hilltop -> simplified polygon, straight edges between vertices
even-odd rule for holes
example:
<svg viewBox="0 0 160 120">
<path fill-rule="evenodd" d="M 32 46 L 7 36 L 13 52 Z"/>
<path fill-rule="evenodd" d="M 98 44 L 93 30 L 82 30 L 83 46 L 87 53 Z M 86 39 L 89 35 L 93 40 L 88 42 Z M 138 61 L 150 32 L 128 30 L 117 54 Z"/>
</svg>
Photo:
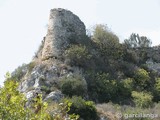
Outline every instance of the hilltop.
<svg viewBox="0 0 160 120">
<path fill-rule="evenodd" d="M 113 111 L 106 110 L 99 104 L 111 102 L 117 104 L 135 108 L 137 107 L 141 109 L 154 108 L 154 103 L 158 103 L 160 100 L 160 50 L 160 46 L 151 47 L 151 42 L 147 37 L 136 34 L 131 34 L 131 37 L 125 40 L 124 43 L 120 43 L 118 37 L 104 25 L 96 25 L 91 36 L 86 35 L 86 29 L 84 23 L 79 18 L 70 11 L 59 8 L 57 9 L 51 9 L 50 14 L 47 35 L 43 38 L 42 42 L 33 58 L 31 62 L 18 67 L 12 74 L 11 79 L 16 81 L 19 83 L 18 90 L 23 93 L 24 93 L 28 100 L 27 106 L 31 103 L 33 98 L 38 94 L 43 94 L 43 101 L 51 101 L 58 102 L 65 97 L 69 97 L 70 99 L 75 96 L 80 96 L 85 100 L 89 100 L 95 102 L 97 105 L 97 109 L 101 117 L 99 119 L 105 118 L 104 116 L 108 117 L 108 119 L 119 119 L 113 115 Z M 90 120 L 92 118 L 84 118 L 80 115 L 84 119 Z M 72 113 L 77 112 L 72 109 Z M 158 114 L 156 110 L 154 114 Z"/>
</svg>

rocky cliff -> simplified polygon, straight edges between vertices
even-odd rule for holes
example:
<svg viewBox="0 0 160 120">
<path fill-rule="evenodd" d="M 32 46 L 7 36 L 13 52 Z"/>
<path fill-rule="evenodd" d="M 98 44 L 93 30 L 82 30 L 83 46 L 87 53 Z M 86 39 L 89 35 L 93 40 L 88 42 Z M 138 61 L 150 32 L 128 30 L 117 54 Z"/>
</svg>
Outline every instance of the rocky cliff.
<svg viewBox="0 0 160 120">
<path fill-rule="evenodd" d="M 34 97 L 41 93 L 44 101 L 53 101 L 57 102 L 66 95 L 70 97 L 75 95 L 80 96 L 87 100 L 91 100 L 97 103 L 101 103 L 105 102 L 112 101 L 116 103 L 120 103 L 129 104 L 133 102 L 131 96 L 131 89 L 135 89 L 131 83 L 127 89 L 125 81 L 130 80 L 135 80 L 136 71 L 141 68 L 148 74 L 151 81 L 152 85 L 149 85 L 149 92 L 151 92 L 150 90 L 154 89 L 156 77 L 160 77 L 160 46 L 143 48 L 128 48 L 123 44 L 119 43 L 119 38 L 113 33 L 100 25 L 97 32 L 93 31 L 93 36 L 89 37 L 86 35 L 86 31 L 84 23 L 80 20 L 78 16 L 74 15 L 71 11 L 59 8 L 60 9 L 52 9 L 50 13 L 47 34 L 43 39 L 41 44 L 32 61 L 28 64 L 23 65 L 15 70 L 12 74 L 13 80 L 19 81 L 19 91 L 25 94 L 28 100 L 28 106 Z M 98 112 L 102 120 L 108 119 L 110 115 L 104 111 L 97 108 Z M 62 89 L 62 80 L 69 83 L 65 89 Z M 126 94 L 122 93 L 125 91 L 129 93 Z M 140 85 L 135 82 L 135 86 Z"/>
<path fill-rule="evenodd" d="M 99 56 L 101 55 L 100 48 L 95 43 L 90 40 L 85 39 L 86 35 L 86 31 L 84 23 L 80 20 L 78 16 L 75 15 L 70 11 L 59 8 L 60 9 L 52 9 L 50 12 L 48 27 L 47 34 L 44 38 L 35 56 L 31 62 L 28 68 L 25 67 L 22 71 L 22 75 L 20 79 L 19 91 L 25 93 L 28 99 L 31 99 L 35 94 L 39 93 L 43 93 L 44 100 L 50 99 L 57 101 L 64 96 L 58 88 L 60 79 L 66 76 L 68 77 L 76 74 L 81 75 L 83 80 L 86 85 L 87 90 L 87 83 L 85 78 L 90 79 L 92 78 L 84 75 L 84 64 L 85 66 L 85 70 L 90 72 L 91 70 L 93 74 L 100 72 L 110 72 L 115 80 L 120 78 L 116 78 L 118 71 L 114 68 L 120 69 L 116 66 L 124 67 L 123 63 L 126 63 L 126 61 L 121 61 L 125 58 L 121 58 L 118 60 L 113 60 L 109 64 L 109 60 L 105 66 L 104 56 Z M 132 53 L 136 62 L 141 58 L 139 54 L 143 53 L 145 57 L 144 64 L 146 64 L 148 68 L 155 71 L 159 73 L 159 66 L 160 60 L 159 55 L 160 47 L 155 47 L 145 49 L 138 49 L 132 50 Z M 84 44 L 83 45 L 80 50 L 82 57 L 83 58 L 76 59 L 80 61 L 74 61 L 74 64 L 68 64 L 67 59 L 64 55 L 67 49 L 74 45 Z M 128 64 L 134 64 L 128 62 L 131 62 L 127 60 Z M 135 63 L 134 67 L 134 68 L 138 67 Z M 87 60 L 92 57 L 93 59 Z M 125 75 L 120 76 L 123 78 Z M 76 64 L 79 62 L 81 64 Z M 79 46 L 75 46 L 75 48 L 77 47 Z M 88 54 L 89 51 L 89 56 Z M 87 93 L 86 96 L 87 98 Z"/>
<path fill-rule="evenodd" d="M 64 76 L 69 76 L 75 73 L 75 72 L 80 68 L 67 66 L 62 58 L 62 56 L 64 52 L 70 44 L 71 42 L 75 42 L 80 40 L 81 37 L 86 35 L 86 32 L 84 23 L 75 15 L 71 12 L 67 10 L 62 9 L 58 8 L 60 9 L 51 9 L 50 14 L 49 21 L 47 34 L 44 38 L 40 47 L 33 60 L 30 64 L 30 69 L 27 70 L 22 78 L 20 83 L 19 90 L 20 91 L 26 94 L 26 95 L 29 100 L 34 97 L 37 93 L 43 93 L 44 97 L 44 100 L 50 99 L 50 98 L 55 101 L 56 101 L 63 97 L 62 92 L 57 89 L 57 85 L 59 81 L 59 79 L 63 77 Z"/>
<path fill-rule="evenodd" d="M 52 9 L 50 12 L 50 14 L 48 28 L 47 34 L 44 39 L 44 44 L 41 55 L 39 56 L 43 61 L 50 58 L 57 58 L 61 56 L 66 48 L 67 48 L 72 40 L 80 40 L 80 38 L 86 34 L 85 26 L 83 22 L 75 15 L 71 12 L 67 10 L 61 9 Z"/>
</svg>

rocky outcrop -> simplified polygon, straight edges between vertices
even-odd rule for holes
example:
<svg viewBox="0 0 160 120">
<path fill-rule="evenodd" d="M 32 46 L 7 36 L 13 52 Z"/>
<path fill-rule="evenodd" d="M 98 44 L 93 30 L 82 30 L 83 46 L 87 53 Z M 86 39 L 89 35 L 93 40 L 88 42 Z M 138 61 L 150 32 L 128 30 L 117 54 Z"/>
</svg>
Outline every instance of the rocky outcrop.
<svg viewBox="0 0 160 120">
<path fill-rule="evenodd" d="M 55 91 L 54 91 L 47 95 L 45 99 L 43 100 L 46 101 L 50 101 L 48 100 L 53 101 L 54 101 L 58 102 L 62 97 L 63 99 L 63 93 L 62 95 L 61 91 L 57 90 Z"/>
<path fill-rule="evenodd" d="M 117 76 L 119 77 L 118 80 L 124 77 L 124 73 L 121 74 L 121 71 L 115 70 L 121 68 L 119 65 L 122 65 L 122 70 L 127 68 L 128 72 L 133 71 L 136 67 L 139 68 L 135 64 L 120 60 L 124 58 L 118 60 L 108 60 L 102 58 L 101 51 L 97 44 L 96 44 L 90 40 L 82 39 L 86 37 L 86 32 L 84 23 L 75 15 L 71 12 L 67 10 L 61 9 L 51 9 L 50 14 L 47 34 L 44 38 L 36 54 L 30 64 L 23 67 L 22 66 L 21 75 L 19 75 L 19 71 L 17 70 L 13 75 L 18 76 L 21 78 L 20 80 L 19 91 L 25 94 L 26 98 L 28 99 L 27 106 L 29 106 L 32 102 L 33 98 L 37 97 L 38 94 L 43 94 L 43 101 L 53 101 L 57 102 L 64 97 L 62 93 L 59 89 L 60 89 L 60 80 L 67 80 L 63 78 L 71 77 L 75 75 L 79 75 L 81 81 L 83 80 L 85 91 L 83 95 L 85 99 L 89 99 L 89 87 L 87 89 L 87 82 L 89 86 L 92 79 L 97 76 L 96 73 L 106 71 L 103 73 L 107 72 L 106 76 L 110 70 L 112 74 L 118 72 Z M 146 63 L 149 69 L 159 72 L 160 76 L 160 47 L 155 47 L 151 48 L 142 48 L 144 49 L 138 48 L 132 50 L 138 55 L 136 56 L 140 56 L 139 54 L 143 53 L 146 58 L 144 58 L 149 60 Z M 75 64 L 79 62 L 75 59 L 73 64 L 71 64 L 70 60 L 65 53 L 72 50 L 66 48 L 72 48 L 72 44 L 76 46 L 73 46 L 76 48 L 81 45 L 85 45 L 86 58 L 78 63 L 86 63 L 82 65 L 80 64 Z M 97 107 L 98 115 L 99 113 L 100 120 L 120 120 L 114 114 L 103 110 L 103 109 Z M 80 55 L 75 50 L 75 54 L 80 58 L 83 59 L 84 57 Z M 98 99 L 93 95 L 93 99 L 98 102 Z M 84 75 L 88 73 L 89 74 L 93 74 L 89 80 L 90 75 Z M 140 60 L 138 57 L 137 59 L 138 63 Z M 127 67 L 122 64 L 128 64 Z M 95 92 L 95 96 L 97 96 L 96 94 L 100 92 Z M 80 49 L 82 54 L 84 51 Z M 90 69 L 84 69 L 88 67 Z M 117 77 L 115 75 L 113 78 Z M 112 67 L 116 67 L 115 69 Z"/>
<path fill-rule="evenodd" d="M 28 100 L 31 100 L 36 94 L 40 93 L 44 94 L 43 95 L 44 100 L 49 100 L 56 101 L 60 100 L 63 96 L 61 92 L 57 89 L 57 85 L 59 84 L 59 80 L 64 76 L 69 76 L 78 71 L 79 68 L 75 66 L 73 67 L 68 66 L 60 59 L 65 51 L 67 47 L 69 47 L 71 43 L 78 42 L 82 36 L 86 36 L 86 32 L 84 23 L 75 15 L 71 12 L 67 10 L 59 8 L 60 9 L 51 9 L 50 14 L 49 21 L 47 34 L 44 38 L 42 42 L 36 55 L 31 63 L 31 68 L 33 69 L 28 69 L 28 71 L 23 77 L 20 83 L 19 87 L 19 91 L 23 92 L 27 97 Z"/>
<path fill-rule="evenodd" d="M 60 56 L 69 45 L 71 41 L 78 40 L 80 40 L 81 36 L 83 36 L 86 34 L 85 27 L 84 23 L 75 15 L 71 12 L 67 10 L 62 9 L 58 8 L 60 9 L 53 9 L 50 11 L 50 15 L 48 27 L 48 31 L 46 37 L 45 36 L 44 46 L 42 52 L 42 60 L 45 60 L 51 58 L 56 58 Z"/>
</svg>

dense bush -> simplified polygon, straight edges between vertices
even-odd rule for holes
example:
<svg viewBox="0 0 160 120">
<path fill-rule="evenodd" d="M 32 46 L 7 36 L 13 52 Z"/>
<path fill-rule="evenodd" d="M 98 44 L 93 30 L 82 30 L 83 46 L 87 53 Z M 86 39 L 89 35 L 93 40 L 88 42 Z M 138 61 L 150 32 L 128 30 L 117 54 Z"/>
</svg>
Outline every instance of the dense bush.
<svg viewBox="0 0 160 120">
<path fill-rule="evenodd" d="M 156 81 L 155 88 L 158 93 L 160 93 L 160 78 L 157 78 Z"/>
<path fill-rule="evenodd" d="M 93 33 L 93 38 L 92 36 L 93 41 L 94 41 L 98 44 L 100 53 L 104 58 L 105 60 L 106 58 L 119 59 L 121 57 L 122 53 L 122 49 L 120 48 L 119 39 L 115 34 L 108 29 L 106 25 L 104 25 L 98 24 L 100 25 L 96 25 L 94 30 Z"/>
<path fill-rule="evenodd" d="M 25 106 L 27 101 L 27 100 L 24 95 L 17 90 L 18 84 L 17 82 L 10 80 L 6 80 L 8 81 L 5 81 L 4 85 L 5 86 L 0 89 L 0 119 L 9 120 L 17 120 L 30 119 L 34 120 L 41 119 L 41 120 L 43 119 L 50 120 L 50 115 L 45 111 L 47 106 L 47 103 L 42 102 L 42 97 L 36 98 L 36 103 L 33 104 L 33 106 L 32 110 L 27 106 Z M 32 112 L 35 111 L 37 112 Z"/>
<path fill-rule="evenodd" d="M 134 50 L 125 48 L 123 52 L 124 52 L 123 57 L 124 60 L 127 61 L 131 62 L 132 63 L 137 64 L 139 61 L 139 57 L 136 51 Z"/>
<path fill-rule="evenodd" d="M 131 96 L 131 95 L 133 88 L 133 79 L 129 78 L 123 80 L 119 82 L 118 83 L 118 91 L 117 91 L 121 97 L 122 98 L 124 99 L 132 97 Z"/>
<path fill-rule="evenodd" d="M 144 90 L 145 90 L 149 84 L 150 82 L 150 78 L 149 74 L 146 70 L 142 69 L 138 69 L 135 71 L 134 80 L 134 88 L 135 86 L 136 90 L 141 90 L 139 91 Z"/>
<path fill-rule="evenodd" d="M 142 108 L 147 108 L 152 106 L 152 101 L 153 97 L 150 93 L 140 92 L 132 91 L 132 94 L 133 100 L 136 106 Z"/>
<path fill-rule="evenodd" d="M 67 59 L 69 59 L 70 64 L 73 65 L 83 66 L 84 67 L 87 63 L 87 61 L 91 58 L 91 54 L 90 56 L 89 52 L 85 46 L 79 45 L 73 45 L 68 49 L 66 50 L 65 55 Z"/>
<path fill-rule="evenodd" d="M 134 78 L 128 78 L 121 80 L 112 80 L 109 74 L 103 73 L 99 73 L 95 75 L 90 75 L 93 76 L 89 79 L 88 84 L 88 92 L 91 99 L 97 102 L 104 103 L 102 102 L 107 102 L 111 101 L 115 103 L 124 104 L 132 104 L 132 98 L 134 98 L 134 101 L 137 106 L 141 106 L 144 107 L 145 105 L 148 106 L 147 103 L 150 105 L 151 105 L 153 97 L 153 96 L 145 92 L 146 91 L 151 89 L 149 85 L 150 81 L 149 73 L 143 69 L 138 69 L 135 73 Z M 138 90 L 137 94 L 133 91 L 135 90 Z M 158 80 L 155 86 L 155 89 L 157 85 L 158 86 Z M 158 94 L 156 94 L 157 96 L 158 99 Z M 157 88 L 158 91 L 158 87 Z M 141 92 L 142 90 L 142 94 Z M 141 93 L 138 93 L 139 92 Z"/>
<path fill-rule="evenodd" d="M 69 112 L 70 108 L 66 108 L 71 106 L 71 104 L 67 104 L 67 106 L 64 104 L 63 103 L 58 105 L 59 104 L 55 103 L 49 106 L 48 107 L 48 103 L 42 101 L 42 96 L 43 95 L 39 94 L 32 100 L 33 102 L 29 105 L 31 106 L 26 106 L 27 100 L 24 95 L 17 90 L 18 84 L 18 82 L 10 80 L 6 80 L 8 81 L 5 81 L 4 85 L 1 89 L 0 87 L 0 119 L 5 120 L 67 120 L 65 119 L 72 120 L 77 120 L 78 118 L 78 116 L 74 114 L 68 115 L 67 112 Z M 8 73 L 7 76 L 9 76 Z"/>
<path fill-rule="evenodd" d="M 85 95 L 87 91 L 87 87 L 85 81 L 81 78 L 83 77 L 77 76 L 68 76 L 70 77 L 66 77 L 62 78 L 60 85 L 61 84 L 60 86 L 62 93 L 70 97 L 72 97 L 74 95 L 80 96 L 84 96 Z"/>
<path fill-rule="evenodd" d="M 71 102 L 70 111 L 67 113 L 72 114 L 74 113 L 79 115 L 81 119 L 82 118 L 85 120 L 98 120 L 98 118 L 95 106 L 93 102 L 91 101 L 86 101 L 80 97 L 75 97 L 75 96 L 69 99 L 65 99 L 65 101 L 69 102 L 70 104 Z"/>
<path fill-rule="evenodd" d="M 0 119 L 4 119 L 8 120 L 24 118 L 27 116 L 28 110 L 24 108 L 25 102 L 25 97 L 16 90 L 18 85 L 18 83 L 14 81 L 5 81 L 4 86 L 4 87 L 0 89 Z"/>
<path fill-rule="evenodd" d="M 98 73 L 95 75 L 94 76 L 91 81 L 88 81 L 88 85 L 89 93 L 91 97 L 94 101 L 98 101 L 97 100 L 100 102 L 108 102 L 108 101 L 116 99 L 117 90 L 118 86 L 117 88 L 117 82 L 115 80 L 111 80 L 109 79 L 109 75 L 105 73 Z"/>
<path fill-rule="evenodd" d="M 60 78 L 60 85 L 56 85 L 57 88 L 51 87 L 42 86 L 40 91 L 47 93 L 47 94 L 59 87 L 64 95 L 71 97 L 75 95 L 90 99 L 98 103 L 110 102 L 121 104 L 128 104 L 133 105 L 133 101 L 138 109 L 146 108 L 151 106 L 153 101 L 160 102 L 160 82 L 159 73 L 151 69 L 147 66 L 146 62 L 150 57 L 154 62 L 158 62 L 158 52 L 155 52 L 156 55 L 152 54 L 154 49 L 150 48 L 151 44 L 151 41 L 145 37 L 134 34 L 131 35 L 129 39 L 125 40 L 124 44 L 119 44 L 119 39 L 113 32 L 108 29 L 106 25 L 96 25 L 90 38 L 83 36 L 79 36 L 82 40 L 75 36 L 74 35 L 69 38 L 71 44 L 66 50 L 61 58 L 59 63 L 64 62 L 64 68 L 71 72 L 76 73 L 75 68 L 79 68 L 82 70 L 80 74 L 85 78 L 74 76 Z M 32 115 L 38 117 L 41 115 L 40 110 L 36 115 L 28 109 L 23 109 L 24 104 L 26 100 L 15 88 L 14 82 L 10 83 L 6 82 L 4 86 L 9 86 L 11 87 L 1 89 L 0 98 L 0 115 L 7 119 L 6 113 L 11 116 L 15 119 L 19 119 L 20 116 L 25 118 L 25 115 L 28 114 L 32 117 Z M 74 113 L 76 110 L 76 114 L 80 114 L 81 117 L 85 119 L 91 119 L 95 114 L 95 109 L 93 103 L 84 101 L 82 98 L 74 97 L 68 100 L 69 109 L 67 111 L 72 110 L 67 113 Z M 28 64 L 25 64 L 17 68 L 13 73 L 10 79 L 20 82 L 25 75 L 30 75 L 36 65 L 35 61 Z M 64 114 L 67 116 L 66 109 L 66 106 L 61 106 L 61 108 L 64 113 L 58 113 L 57 116 L 62 116 L 55 119 L 60 119 L 64 118 Z M 40 53 L 43 47 L 43 43 L 36 55 L 37 59 L 41 55 Z M 42 99 L 39 99 L 39 103 L 40 107 L 44 105 L 43 104 Z M 61 64 L 59 68 L 57 74 L 60 75 Z M 2 103 L 6 102 L 8 106 L 6 108 Z M 28 91 L 34 89 L 34 87 L 30 87 Z M 22 110 L 23 112 L 16 113 L 18 110 Z M 46 67 L 46 73 L 49 69 Z M 53 106 L 52 110 L 50 111 L 54 111 L 54 106 Z M 148 50 L 150 49 L 152 50 L 149 53 Z M 11 110 L 14 106 L 15 110 Z M 15 112 L 18 116 L 14 116 Z M 17 107 L 18 103 L 21 105 Z M 148 93 L 149 90 L 152 93 Z M 24 99 L 24 101 L 20 99 Z M 12 92 L 15 91 L 16 93 Z"/>
<path fill-rule="evenodd" d="M 119 39 L 114 33 L 110 31 L 106 25 L 99 24 L 97 25 L 96 25 L 93 31 L 93 40 L 96 42 L 101 43 L 105 43 L 109 45 L 113 45 L 113 47 L 115 42 L 115 44 L 119 43 Z"/>
<path fill-rule="evenodd" d="M 160 78 L 156 78 L 156 82 L 153 89 L 155 89 L 153 91 L 154 95 L 154 99 L 157 103 L 158 102 L 160 101 Z"/>
</svg>

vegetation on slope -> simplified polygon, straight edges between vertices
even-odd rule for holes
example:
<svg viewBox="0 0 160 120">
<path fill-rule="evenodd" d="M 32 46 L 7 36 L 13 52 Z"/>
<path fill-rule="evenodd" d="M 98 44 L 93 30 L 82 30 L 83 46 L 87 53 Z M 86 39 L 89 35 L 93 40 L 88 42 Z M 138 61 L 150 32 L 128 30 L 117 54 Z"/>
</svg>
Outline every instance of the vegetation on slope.
<svg viewBox="0 0 160 120">
<path fill-rule="evenodd" d="M 132 33 L 130 37 L 123 42 L 125 43 L 120 43 L 118 37 L 104 25 L 96 25 L 91 36 L 86 36 L 79 42 L 74 42 L 67 48 L 65 53 L 61 57 L 64 61 L 67 66 L 75 66 L 81 68 L 83 72 L 79 72 L 78 77 L 64 77 L 60 80 L 61 82 L 58 87 L 68 99 L 72 103 L 69 114 L 74 113 L 78 114 L 82 118 L 90 120 L 92 118 L 85 118 L 85 113 L 81 110 L 94 110 L 90 113 L 86 113 L 91 117 L 97 114 L 94 107 L 93 103 L 85 103 L 81 98 L 90 100 L 96 103 L 96 104 L 112 102 L 112 103 L 122 105 L 120 106 L 126 105 L 132 108 L 137 109 L 153 109 L 157 105 L 160 100 L 160 76 L 159 72 L 149 68 L 147 62 L 148 60 L 152 60 L 154 62 L 159 62 L 160 58 L 156 55 L 150 54 L 155 49 L 151 45 L 151 41 L 147 37 Z M 17 81 L 20 80 L 24 74 L 25 68 L 28 67 L 32 69 L 34 64 L 30 63 L 31 64 L 20 66 L 22 67 L 17 68 L 11 78 Z M 75 99 L 79 101 L 80 103 L 75 103 Z M 76 97 L 78 98 L 73 97 L 75 96 L 81 96 L 82 98 Z M 83 79 L 85 79 L 85 83 Z"/>
</svg>

